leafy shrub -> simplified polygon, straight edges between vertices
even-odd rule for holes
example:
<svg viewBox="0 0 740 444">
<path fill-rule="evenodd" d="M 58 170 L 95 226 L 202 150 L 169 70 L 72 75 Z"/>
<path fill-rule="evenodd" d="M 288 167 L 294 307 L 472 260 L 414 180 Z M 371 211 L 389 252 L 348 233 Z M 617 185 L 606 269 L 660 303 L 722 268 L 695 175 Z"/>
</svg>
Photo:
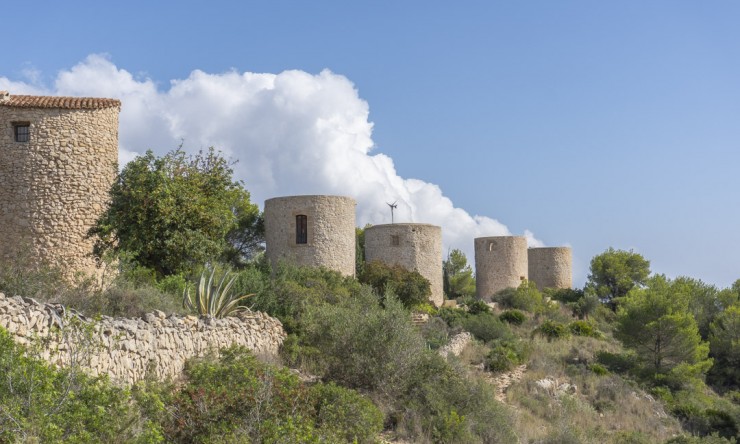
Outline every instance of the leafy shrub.
<svg viewBox="0 0 740 444">
<path fill-rule="evenodd" d="M 425 349 L 423 339 L 416 328 L 410 323 L 410 315 L 399 301 L 387 296 L 384 308 L 377 304 L 377 298 L 369 287 L 365 287 L 356 296 L 342 300 L 335 305 L 323 304 L 310 307 L 302 321 L 303 344 L 320 349 L 323 368 L 323 377 L 348 387 L 372 391 L 382 394 L 398 394 L 407 381 L 407 373 L 416 367 Z"/>
<path fill-rule="evenodd" d="M 529 351 L 525 344 L 521 341 L 515 340 L 510 340 L 506 341 L 495 341 L 491 350 L 484 361 L 485 368 L 490 371 L 495 372 L 501 372 L 511 370 L 512 368 L 525 362 L 528 355 Z"/>
<path fill-rule="evenodd" d="M 574 321 L 568 324 L 568 329 L 573 335 L 578 336 L 584 336 L 589 337 L 598 338 L 602 337 L 601 333 L 597 330 L 593 324 L 589 322 L 581 320 L 577 320 L 579 321 Z"/>
<path fill-rule="evenodd" d="M 597 362 L 606 367 L 609 371 L 617 373 L 626 373 L 631 371 L 635 368 L 637 364 L 635 356 L 629 353 L 613 353 L 606 351 L 599 351 L 596 355 Z"/>
<path fill-rule="evenodd" d="M 677 391 L 669 393 L 662 393 L 662 396 L 666 401 L 671 412 L 680 419 L 685 430 L 694 435 L 705 436 L 715 434 L 720 437 L 729 438 L 736 437 L 740 432 L 740 409 L 724 399 L 711 396 L 700 386 L 694 389 Z"/>
<path fill-rule="evenodd" d="M 576 316 L 580 319 L 586 319 L 598 310 L 602 306 L 600 301 L 596 295 L 592 294 L 586 294 L 584 297 L 575 302 L 569 303 L 567 305 L 571 310 L 574 316 Z"/>
<path fill-rule="evenodd" d="M 564 304 L 576 302 L 581 299 L 584 295 L 584 291 L 581 289 L 575 289 L 567 288 L 561 289 L 547 288 L 543 290 L 544 295 L 554 300 L 564 303 Z"/>
<path fill-rule="evenodd" d="M 427 302 L 431 293 L 429 281 L 416 271 L 410 271 L 399 265 L 388 265 L 378 261 L 372 261 L 365 264 L 362 274 L 359 277 L 359 281 L 372 286 L 379 295 L 385 295 L 390 291 L 395 294 L 405 307 L 409 308 L 419 304 Z"/>
<path fill-rule="evenodd" d="M 510 417 L 503 405 L 496 401 L 491 385 L 485 381 L 466 377 L 466 372 L 447 363 L 444 359 L 433 353 L 426 353 L 420 366 L 410 375 L 409 391 L 401 398 L 401 402 L 392 418 L 397 424 L 397 431 L 410 442 L 438 442 L 461 443 L 517 442 L 512 430 Z"/>
<path fill-rule="evenodd" d="M 247 350 L 240 346 L 222 350 L 220 359 L 199 359 L 188 361 L 184 372 L 185 382 L 179 389 L 160 384 L 157 392 L 150 391 L 148 395 L 159 399 L 159 407 L 153 409 L 153 415 L 160 421 L 165 438 L 170 442 L 308 442 L 312 443 L 349 441 L 368 442 L 382 427 L 382 414 L 372 403 L 354 391 L 332 385 L 318 384 L 310 388 L 301 383 L 298 378 L 286 369 L 277 368 L 261 363 Z"/>
<path fill-rule="evenodd" d="M 549 342 L 553 340 L 566 338 L 570 336 L 570 332 L 567 326 L 563 324 L 549 320 L 545 320 L 535 331 L 535 333 L 545 337 Z"/>
<path fill-rule="evenodd" d="M 701 437 L 697 436 L 682 436 L 669 439 L 665 444 L 736 444 L 736 438 L 727 438 L 721 437 L 716 434 Z"/>
<path fill-rule="evenodd" d="M 589 369 L 595 374 L 601 376 L 608 374 L 608 370 L 602 365 L 597 363 L 593 363 L 589 365 Z"/>
<path fill-rule="evenodd" d="M 346 277 L 335 271 L 323 268 L 305 267 L 297 267 L 286 264 L 279 264 L 274 273 L 274 279 L 260 278 L 260 274 L 269 274 L 269 271 L 259 272 L 251 270 L 239 274 L 235 285 L 243 291 L 252 283 L 257 283 L 257 294 L 249 300 L 253 309 L 265 312 L 279 319 L 288 333 L 296 333 L 300 327 L 300 320 L 308 307 L 318 305 L 325 302 L 336 303 L 355 296 L 361 290 L 361 286 L 353 277 Z M 372 305 L 379 305 L 376 297 Z"/>
<path fill-rule="evenodd" d="M 355 442 L 360 443 L 373 442 L 376 435 L 383 429 L 383 416 L 379 409 L 370 401 L 355 391 L 330 383 L 328 384 L 318 384 L 312 387 L 311 391 L 316 411 L 316 422 L 319 429 L 325 437 L 334 439 L 338 442 Z"/>
<path fill-rule="evenodd" d="M 491 313 L 481 313 L 469 316 L 463 320 L 462 324 L 464 329 L 472 334 L 478 339 L 482 341 L 487 342 L 497 339 L 509 338 L 513 335 L 508 325 L 504 323 Z"/>
<path fill-rule="evenodd" d="M 450 328 L 458 328 L 462 327 L 464 320 L 468 317 L 468 313 L 463 310 L 458 308 L 442 307 L 437 310 L 436 316 L 440 318 L 445 321 Z"/>
<path fill-rule="evenodd" d="M 507 310 L 502 313 L 499 317 L 501 320 L 514 325 L 521 325 L 526 319 L 526 315 L 520 310 L 513 309 L 511 310 Z"/>
<path fill-rule="evenodd" d="M 458 299 L 458 303 L 466 309 L 469 314 L 473 315 L 481 313 L 490 313 L 491 309 L 489 305 L 484 301 L 470 296 Z"/>
<path fill-rule="evenodd" d="M 138 440 L 157 442 L 157 429 L 142 417 L 136 405 L 129 401 L 129 391 L 110 384 L 104 377 L 93 378 L 86 375 L 77 368 L 57 369 L 41 360 L 30 356 L 23 347 L 16 345 L 6 331 L 0 328 L 0 392 L 0 404 L 2 412 L 0 419 L 0 442 L 38 442 L 51 443 L 74 442 L 121 442 Z"/>
<path fill-rule="evenodd" d="M 426 314 L 432 316 L 436 315 L 437 309 L 433 304 L 429 302 L 425 302 L 423 303 L 417 304 L 409 308 L 414 312 Z"/>
<path fill-rule="evenodd" d="M 492 299 L 507 308 L 512 308 L 534 313 L 543 311 L 545 307 L 544 299 L 534 283 L 524 280 L 517 289 L 506 289 L 501 291 L 494 295 Z"/>
<path fill-rule="evenodd" d="M 448 343 L 449 339 L 449 330 L 446 323 L 440 317 L 431 317 L 420 329 L 422 335 L 430 349 L 435 350 Z"/>
</svg>

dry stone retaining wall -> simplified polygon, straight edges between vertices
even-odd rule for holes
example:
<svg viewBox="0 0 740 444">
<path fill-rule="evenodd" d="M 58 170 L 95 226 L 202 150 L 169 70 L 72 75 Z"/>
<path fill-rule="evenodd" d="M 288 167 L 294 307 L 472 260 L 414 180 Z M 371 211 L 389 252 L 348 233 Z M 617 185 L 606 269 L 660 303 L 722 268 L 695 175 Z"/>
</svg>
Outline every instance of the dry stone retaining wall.
<svg viewBox="0 0 740 444">
<path fill-rule="evenodd" d="M 243 345 L 259 355 L 276 355 L 286 335 L 279 320 L 260 312 L 243 313 L 238 317 L 219 319 L 190 316 L 167 316 L 161 312 L 150 313 L 137 319 L 103 317 L 101 321 L 92 321 L 68 312 L 59 304 L 43 304 L 28 298 L 15 297 L 9 298 L 0 293 L 0 326 L 6 329 L 18 343 L 27 344 L 36 338 L 47 339 L 48 343 L 42 352 L 42 357 L 52 363 L 63 366 L 82 356 L 86 358 L 79 363 L 94 375 L 108 374 L 112 380 L 129 385 L 151 374 L 159 379 L 174 378 L 180 375 L 186 360 L 232 345 Z M 85 324 L 89 330 L 89 337 L 85 333 Z"/>
<path fill-rule="evenodd" d="M 345 196 L 312 195 L 271 198 L 265 201 L 264 211 L 266 248 L 266 255 L 274 266 L 282 260 L 300 266 L 326 267 L 347 276 L 354 276 L 356 243 L 355 238 L 355 200 Z M 296 218 L 299 214 L 307 217 L 307 242 L 302 244 L 296 243 Z"/>
<path fill-rule="evenodd" d="M 95 260 L 91 257 L 93 241 L 86 238 L 87 232 L 107 205 L 109 188 L 115 178 L 118 155 L 118 119 L 120 104 L 119 100 L 28 96 L 16 96 L 0 91 L 0 258 L 9 259 L 22 250 L 33 258 L 60 264 L 71 271 L 96 272 Z M 19 125 L 28 125 L 28 141 L 16 141 L 15 128 Z"/>
<path fill-rule="evenodd" d="M 430 301 L 437 306 L 441 306 L 444 298 L 443 287 L 442 252 L 442 238 L 441 227 L 427 224 L 402 223 L 398 224 L 389 224 L 370 226 L 365 231 L 365 259 L 369 262 L 375 260 L 391 265 L 400 265 L 409 270 L 418 272 L 430 282 L 431 292 Z"/>
</svg>

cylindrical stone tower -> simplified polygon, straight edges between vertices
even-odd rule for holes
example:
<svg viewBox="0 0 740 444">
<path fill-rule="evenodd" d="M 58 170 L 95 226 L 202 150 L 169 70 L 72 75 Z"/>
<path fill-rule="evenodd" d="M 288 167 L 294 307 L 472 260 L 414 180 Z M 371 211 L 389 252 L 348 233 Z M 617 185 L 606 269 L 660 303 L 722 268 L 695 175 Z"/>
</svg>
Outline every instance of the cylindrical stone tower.
<svg viewBox="0 0 740 444">
<path fill-rule="evenodd" d="M 355 272 L 355 253 L 356 249 L 355 234 L 355 200 L 349 197 L 321 195 L 304 195 L 272 198 L 265 201 L 264 211 L 266 246 L 266 254 L 274 267 L 280 260 L 300 266 L 322 266 L 339 272 L 344 275 L 353 276 Z"/>
<path fill-rule="evenodd" d="M 32 260 L 40 260 L 62 266 L 70 275 L 77 271 L 96 273 L 96 263 L 92 255 L 93 240 L 86 238 L 87 231 L 93 226 L 107 204 L 109 189 L 115 178 L 118 158 L 118 119 L 121 101 L 115 99 L 11 95 L 3 90 L 0 94 L 0 217 L 0 256 L 6 259 L 14 257 L 20 251 L 30 255 Z"/>
<path fill-rule="evenodd" d="M 474 239 L 476 278 L 476 292 L 478 298 L 489 298 L 497 292 L 510 287 L 517 288 L 523 280 L 528 278 L 528 267 L 527 244 L 526 238 L 521 236 L 501 236 L 497 237 L 483 237 Z"/>
<path fill-rule="evenodd" d="M 541 248 L 530 248 L 528 251 L 528 265 L 529 279 L 537 285 L 538 289 L 550 288 L 563 289 L 572 287 L 572 252 L 570 247 L 543 247 Z"/>
<path fill-rule="evenodd" d="M 427 224 L 400 223 L 369 226 L 365 231 L 365 258 L 368 262 L 377 260 L 389 265 L 400 265 L 409 270 L 418 272 L 430 282 L 431 291 L 430 300 L 435 306 L 440 306 L 443 301 L 442 236 L 441 227 Z"/>
</svg>

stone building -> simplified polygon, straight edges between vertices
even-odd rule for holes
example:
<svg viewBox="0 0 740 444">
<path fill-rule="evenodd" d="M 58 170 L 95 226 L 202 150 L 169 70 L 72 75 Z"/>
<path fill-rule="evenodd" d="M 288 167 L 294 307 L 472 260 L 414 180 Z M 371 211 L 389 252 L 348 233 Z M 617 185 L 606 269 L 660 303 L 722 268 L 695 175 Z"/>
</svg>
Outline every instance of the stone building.
<svg viewBox="0 0 740 444">
<path fill-rule="evenodd" d="M 91 255 L 93 242 L 85 235 L 106 206 L 109 189 L 115 178 L 118 155 L 118 118 L 121 104 L 119 100 L 102 98 L 57 97 L 14 95 L 2 90 L 0 99 L 0 258 L 13 257 L 22 251 L 33 259 L 47 261 L 61 265 L 70 273 L 74 271 L 96 272 L 96 263 Z"/>
<path fill-rule="evenodd" d="M 529 279 L 537 285 L 538 289 L 551 288 L 563 289 L 572 287 L 572 252 L 570 247 L 542 247 L 540 248 L 530 248 L 528 251 L 528 269 Z"/>
<path fill-rule="evenodd" d="M 365 259 L 369 262 L 375 260 L 391 265 L 400 265 L 409 270 L 417 271 L 430 282 L 431 292 L 430 301 L 437 306 L 441 305 L 444 299 L 443 288 L 442 253 L 442 236 L 441 227 L 427 224 L 405 223 L 398 224 L 387 224 L 368 227 L 365 231 Z"/>
<path fill-rule="evenodd" d="M 512 287 L 517 288 L 523 279 L 528 279 L 528 258 L 526 238 L 521 236 L 498 236 L 496 237 L 483 237 L 474 239 L 476 279 L 476 291 L 477 297 L 487 299 L 501 290 Z"/>
<path fill-rule="evenodd" d="M 325 267 L 339 272 L 344 275 L 355 276 L 355 253 L 356 249 L 355 234 L 355 200 L 349 197 L 321 195 L 303 195 L 271 198 L 265 201 L 264 212 L 266 247 L 266 254 L 273 266 L 282 261 L 301 266 Z"/>
</svg>

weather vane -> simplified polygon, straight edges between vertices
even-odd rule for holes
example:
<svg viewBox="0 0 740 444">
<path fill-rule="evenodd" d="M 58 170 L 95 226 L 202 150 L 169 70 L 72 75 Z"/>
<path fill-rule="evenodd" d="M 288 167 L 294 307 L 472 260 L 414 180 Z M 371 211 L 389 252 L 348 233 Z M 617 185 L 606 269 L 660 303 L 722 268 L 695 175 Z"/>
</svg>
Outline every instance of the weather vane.
<svg viewBox="0 0 740 444">
<path fill-rule="evenodd" d="M 395 203 L 387 203 L 387 205 L 389 205 L 391 211 L 392 221 L 392 225 L 394 222 L 394 209 L 398 208 L 397 207 L 397 201 L 393 202 Z"/>
</svg>

